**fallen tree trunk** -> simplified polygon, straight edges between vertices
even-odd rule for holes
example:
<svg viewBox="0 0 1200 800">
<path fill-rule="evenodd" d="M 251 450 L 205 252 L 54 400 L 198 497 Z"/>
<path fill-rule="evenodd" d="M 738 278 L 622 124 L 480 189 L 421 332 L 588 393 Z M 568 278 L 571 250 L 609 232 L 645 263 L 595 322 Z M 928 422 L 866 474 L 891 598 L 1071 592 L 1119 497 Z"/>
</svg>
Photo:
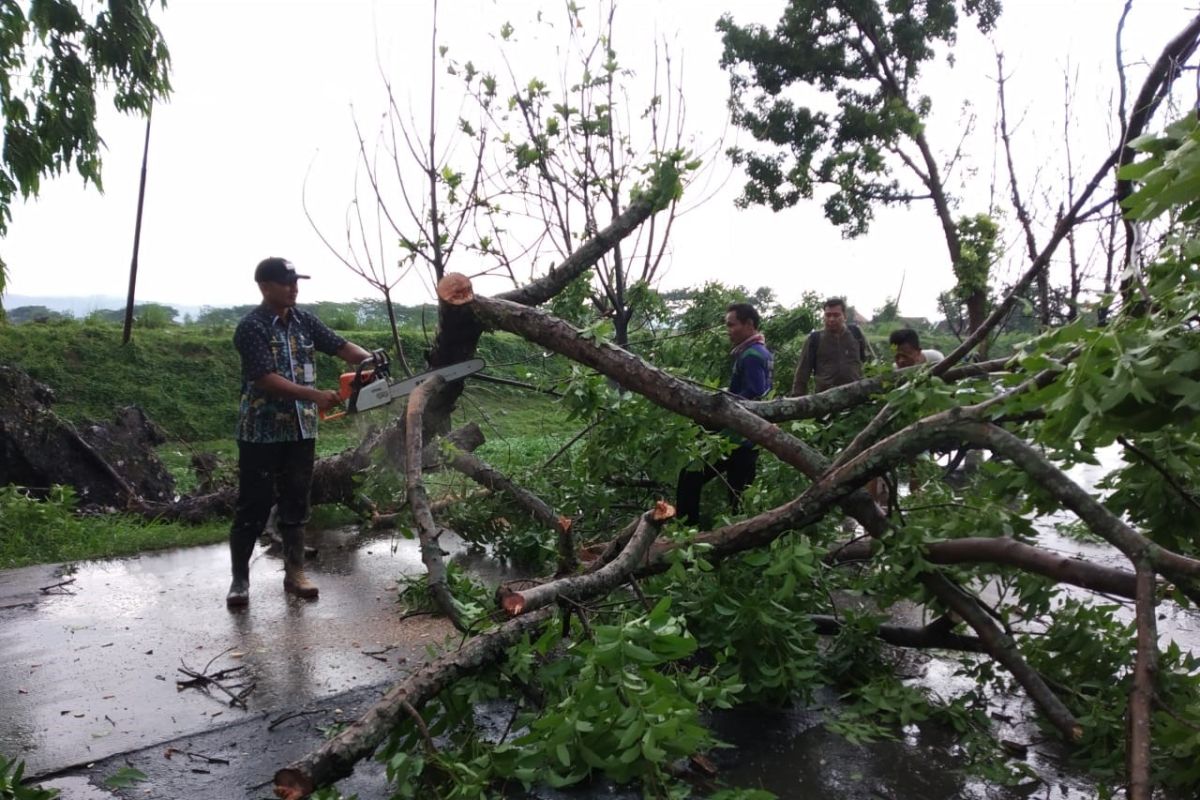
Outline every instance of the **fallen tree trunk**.
<svg viewBox="0 0 1200 800">
<path fill-rule="evenodd" d="M 677 378 L 612 344 L 589 341 L 568 325 L 537 310 L 493 298 L 481 298 L 460 290 L 442 297 L 472 308 L 482 321 L 522 336 L 594 369 L 662 407 L 713 428 L 729 428 L 807 475 L 815 483 L 804 493 L 832 493 L 836 501 L 874 537 L 885 538 L 892 525 L 861 486 L 885 463 L 873 447 L 831 473 L 829 460 L 802 441 L 752 413 L 724 393 L 708 392 Z M 1028 667 L 1015 648 L 1009 644 L 982 610 L 962 616 L 975 630 L 993 658 L 1005 665 L 1069 742 L 1078 737 L 1078 724 L 1037 673 Z M 920 578 L 942 603 L 950 607 L 964 605 L 961 591 L 942 576 L 924 572 Z M 951 440 L 950 425 L 960 419 L 956 414 L 921 427 L 940 441 Z M 853 464 L 856 471 L 852 479 L 845 474 Z M 901 440 L 899 449 L 906 450 L 907 440 Z M 818 505 L 822 514 L 827 506 Z"/>
<path fill-rule="evenodd" d="M 467 628 L 456 608 L 447 583 L 446 570 L 439 539 L 441 532 L 434 521 L 422 476 L 423 470 L 421 455 L 423 439 L 422 428 L 424 411 L 428 399 L 442 387 L 444 380 L 437 375 L 417 387 L 409 397 L 406 414 L 407 458 L 405 473 L 408 503 L 416 523 L 422 560 L 427 570 L 428 589 L 437 608 L 463 633 Z"/>
<path fill-rule="evenodd" d="M 283 800 L 299 800 L 316 790 L 349 775 L 358 761 L 370 755 L 408 713 L 406 705 L 418 710 L 431 698 L 458 678 L 504 658 L 507 648 L 551 618 L 554 609 L 546 608 L 538 612 L 520 616 L 507 622 L 496 630 L 471 639 L 458 650 L 444 655 L 420 669 L 392 689 L 358 719 L 315 751 L 276 772 L 274 778 L 274 793 Z"/>
<path fill-rule="evenodd" d="M 971 537 L 958 539 L 925 544 L 926 560 L 939 565 L 964 564 L 992 564 L 1010 566 L 1060 582 L 1103 593 L 1131 599 L 1136 598 L 1136 577 L 1134 572 L 1070 557 L 1005 537 Z M 872 541 L 863 539 L 837 549 L 827 557 L 827 563 L 838 564 L 853 561 L 868 561 L 872 559 Z"/>
<path fill-rule="evenodd" d="M 407 712 L 406 707 L 418 709 L 439 691 L 461 675 L 502 659 L 507 647 L 551 618 L 556 600 L 567 597 L 580 601 L 606 593 L 626 580 L 661 526 L 674 515 L 674 509 L 661 502 L 656 508 L 642 516 L 639 522 L 640 537 L 635 537 L 605 573 L 561 579 L 526 592 L 520 608 L 509 611 L 515 617 L 495 630 L 471 639 L 457 652 L 440 657 L 391 690 L 359 719 L 316 751 L 276 772 L 274 779 L 276 795 L 285 800 L 299 800 L 315 790 L 350 774 L 355 763 L 372 752 Z"/>
<path fill-rule="evenodd" d="M 358 508 L 361 479 L 381 449 L 387 453 L 390 465 L 403 472 L 405 464 L 403 418 L 399 418 L 386 428 L 369 436 L 361 443 L 338 454 L 319 459 L 315 462 L 310 500 L 313 505 L 342 504 L 352 508 Z M 145 517 L 159 520 L 198 523 L 209 519 L 232 516 L 237 494 L 236 487 L 227 487 L 209 494 L 183 497 L 176 501 L 159 503 L 145 502 L 138 504 L 133 510 Z M 443 438 L 461 451 L 470 452 L 482 445 L 484 437 L 476 423 L 468 423 Z M 439 443 L 433 443 L 421 451 L 421 462 L 425 469 L 439 469 L 442 465 Z"/>
</svg>

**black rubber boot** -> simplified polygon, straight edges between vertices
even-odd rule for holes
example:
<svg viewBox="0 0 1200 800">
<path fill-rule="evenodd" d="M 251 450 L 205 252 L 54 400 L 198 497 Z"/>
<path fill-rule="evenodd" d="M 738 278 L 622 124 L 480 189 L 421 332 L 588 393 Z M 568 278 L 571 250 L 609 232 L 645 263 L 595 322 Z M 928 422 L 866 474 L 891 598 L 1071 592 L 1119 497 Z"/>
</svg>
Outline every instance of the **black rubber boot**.
<svg viewBox="0 0 1200 800">
<path fill-rule="evenodd" d="M 283 540 L 283 551 L 285 566 L 284 589 L 288 593 L 306 600 L 318 599 L 319 588 L 308 579 L 304 570 L 304 540 L 302 527 L 281 526 L 279 530 Z"/>
<path fill-rule="evenodd" d="M 248 542 L 242 540 L 231 531 L 230 543 L 232 582 L 226 598 L 227 608 L 245 608 L 249 602 L 249 562 L 255 546 L 254 538 L 250 538 Z"/>
</svg>

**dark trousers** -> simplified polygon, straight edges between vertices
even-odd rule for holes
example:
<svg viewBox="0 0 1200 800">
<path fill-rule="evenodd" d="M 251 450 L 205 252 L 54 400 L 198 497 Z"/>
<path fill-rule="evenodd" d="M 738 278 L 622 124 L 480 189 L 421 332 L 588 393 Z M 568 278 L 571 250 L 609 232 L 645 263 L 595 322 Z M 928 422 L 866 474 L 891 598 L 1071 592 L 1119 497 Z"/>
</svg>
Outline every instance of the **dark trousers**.
<svg viewBox="0 0 1200 800">
<path fill-rule="evenodd" d="M 315 447 L 315 440 L 309 439 L 300 441 L 262 444 L 239 441 L 239 492 L 230 533 L 230 545 L 234 577 L 245 577 L 256 540 L 263 531 L 273 505 L 278 505 L 277 521 L 284 541 L 299 540 L 302 554 L 302 528 L 308 519 Z"/>
<path fill-rule="evenodd" d="M 729 492 L 731 507 L 735 513 L 739 510 L 741 493 L 755 480 L 758 450 L 753 447 L 740 447 L 714 465 L 706 464 L 703 470 L 681 470 L 678 479 L 676 501 L 677 512 L 684 521 L 693 525 L 699 524 L 700 499 L 703 487 L 713 478 L 724 475 Z"/>
</svg>

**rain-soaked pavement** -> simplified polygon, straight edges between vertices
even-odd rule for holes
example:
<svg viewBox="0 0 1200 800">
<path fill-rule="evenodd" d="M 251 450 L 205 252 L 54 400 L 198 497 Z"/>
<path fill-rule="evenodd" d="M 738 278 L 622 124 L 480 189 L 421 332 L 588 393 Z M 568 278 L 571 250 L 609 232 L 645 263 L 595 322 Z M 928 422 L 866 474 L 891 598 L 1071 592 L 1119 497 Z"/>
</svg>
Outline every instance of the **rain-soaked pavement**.
<svg viewBox="0 0 1200 800">
<path fill-rule="evenodd" d="M 260 546 L 252 564 L 251 607 L 235 613 L 226 610 L 223 599 L 228 585 L 228 551 L 224 545 L 172 550 L 123 560 L 84 563 L 71 567 L 38 566 L 0 573 L 0 703 L 0 753 L 25 760 L 27 776 L 44 775 L 255 718 L 264 730 L 272 720 L 362 687 L 385 687 L 427 658 L 429 646 L 441 644 L 453 629 L 428 615 L 403 618 L 397 606 L 397 578 L 423 571 L 415 542 L 402 539 L 360 539 L 351 528 L 309 536 L 318 551 L 308 570 L 322 590 L 318 602 L 299 601 L 283 594 L 281 562 Z M 177 688 L 181 667 L 207 671 L 244 666 L 231 680 L 255 686 L 246 697 L 246 709 L 230 708 L 227 698 Z M 272 730 L 286 732 L 297 724 L 282 723 Z"/>
</svg>

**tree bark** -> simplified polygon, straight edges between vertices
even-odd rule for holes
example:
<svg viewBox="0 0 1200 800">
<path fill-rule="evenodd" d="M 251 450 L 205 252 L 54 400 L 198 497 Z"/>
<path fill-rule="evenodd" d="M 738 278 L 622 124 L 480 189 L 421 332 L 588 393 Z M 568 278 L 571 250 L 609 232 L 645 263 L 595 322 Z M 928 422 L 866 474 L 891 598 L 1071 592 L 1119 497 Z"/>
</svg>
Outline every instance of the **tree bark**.
<svg viewBox="0 0 1200 800">
<path fill-rule="evenodd" d="M 1144 562 L 1137 565 L 1136 634 L 1136 652 L 1132 689 L 1130 694 L 1128 714 L 1128 800 L 1152 800 L 1154 787 L 1152 777 L 1152 714 L 1158 658 L 1158 648 L 1156 622 L 1156 585 L 1153 568 Z"/>
<path fill-rule="evenodd" d="M 467 628 L 456 608 L 447 583 L 446 570 L 439 541 L 440 530 L 434 521 L 422 475 L 423 415 L 428 398 L 443 386 L 444 380 L 437 375 L 417 387 L 409 397 L 406 415 L 407 459 L 405 471 L 408 502 L 416 523 L 422 560 L 427 570 L 428 587 L 437 608 L 461 631 L 466 632 Z"/>
<path fill-rule="evenodd" d="M 495 630 L 471 639 L 459 649 L 445 654 L 417 671 L 393 688 L 360 718 L 315 751 L 277 771 L 274 777 L 275 795 L 284 800 L 298 800 L 309 795 L 318 787 L 328 785 L 349 775 L 358 761 L 370 755 L 408 713 L 406 705 L 418 710 L 430 699 L 460 677 L 504 658 L 508 648 L 552 617 L 553 609 L 548 608 L 510 620 Z"/>
<path fill-rule="evenodd" d="M 580 575 L 563 577 L 519 592 L 509 591 L 504 594 L 500 605 L 509 616 L 516 616 L 536 610 L 561 600 L 577 601 L 583 598 L 602 595 L 627 581 L 637 566 L 641 563 L 662 526 L 675 516 L 675 508 L 660 500 L 654 509 L 642 515 L 633 534 L 617 557 L 597 570 Z"/>
</svg>

